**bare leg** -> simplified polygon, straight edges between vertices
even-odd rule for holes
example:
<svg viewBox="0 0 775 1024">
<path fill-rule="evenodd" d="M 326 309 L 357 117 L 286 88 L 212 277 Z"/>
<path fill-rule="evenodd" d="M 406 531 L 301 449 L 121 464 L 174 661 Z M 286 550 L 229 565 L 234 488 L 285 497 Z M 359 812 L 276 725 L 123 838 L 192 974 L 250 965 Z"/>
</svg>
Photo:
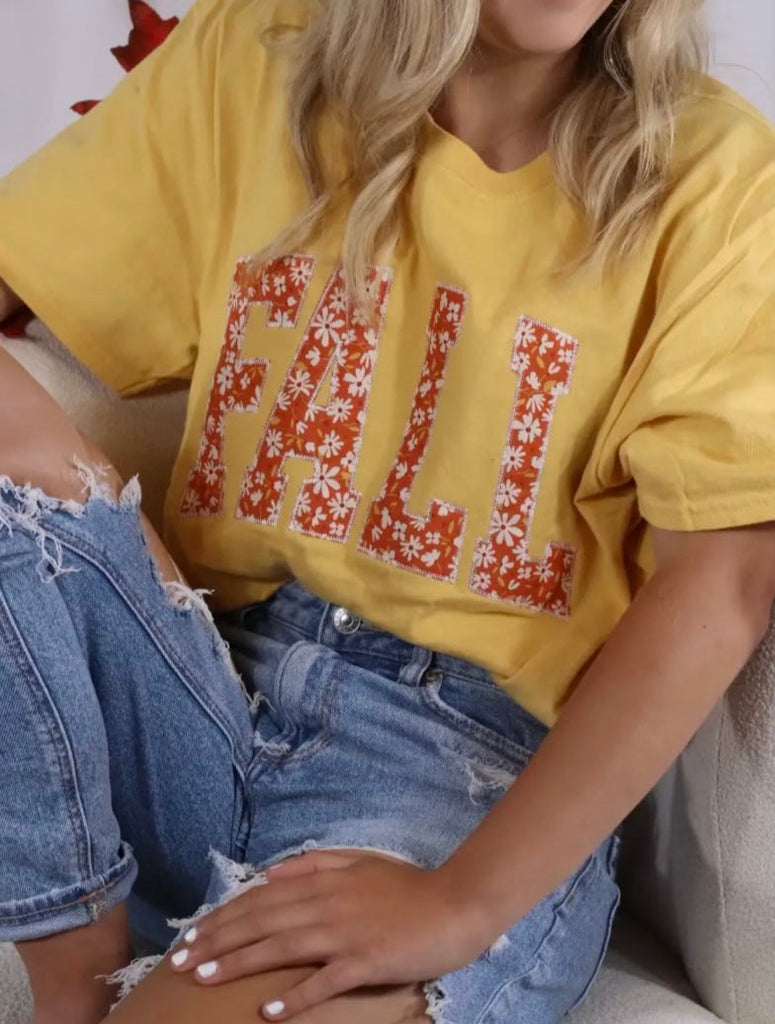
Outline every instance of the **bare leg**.
<svg viewBox="0 0 775 1024">
<path fill-rule="evenodd" d="M 112 1010 L 102 1024 L 213 1024 L 217 1021 L 232 1024 L 258 1024 L 262 1019 L 259 1008 L 311 973 L 311 969 L 289 969 L 242 979 L 216 987 L 199 985 L 191 975 L 175 974 L 169 965 L 169 958 L 165 957 L 154 971 Z M 335 999 L 296 1018 L 295 1024 L 422 1024 L 430 1019 L 425 1015 L 426 1005 L 421 986 L 409 986 L 363 989 Z"/>
<path fill-rule="evenodd" d="M 34 1024 L 97 1024 L 105 1015 L 115 997 L 115 990 L 94 977 L 98 974 L 108 974 L 126 965 L 132 956 L 126 906 L 122 903 L 90 926 L 44 938 L 15 944 L 29 975 L 35 1003 Z"/>
</svg>

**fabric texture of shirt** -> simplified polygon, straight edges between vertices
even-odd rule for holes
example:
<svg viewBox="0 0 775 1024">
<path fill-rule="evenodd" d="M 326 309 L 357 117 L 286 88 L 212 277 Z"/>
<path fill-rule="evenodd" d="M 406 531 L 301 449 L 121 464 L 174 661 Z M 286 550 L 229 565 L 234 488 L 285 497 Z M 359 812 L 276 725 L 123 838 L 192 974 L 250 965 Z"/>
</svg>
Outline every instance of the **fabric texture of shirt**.
<svg viewBox="0 0 775 1024">
<path fill-rule="evenodd" d="M 303 209 L 308 199 L 289 138 L 286 111 L 287 58 L 262 40 L 266 24 L 303 18 L 302 8 L 263 0 L 199 0 L 171 37 L 101 104 L 0 182 L 0 274 L 85 364 L 127 396 L 169 379 L 191 381 L 186 429 L 166 500 L 165 539 L 194 585 L 212 588 L 220 610 L 264 599 L 290 578 L 401 638 L 484 666 L 528 710 L 551 725 L 570 690 L 654 570 L 649 526 L 678 531 L 716 530 L 775 519 L 775 130 L 728 87 L 704 77 L 680 113 L 671 190 L 639 253 L 603 279 L 565 269 L 582 235 L 582 216 L 554 181 L 548 153 L 510 174 L 493 171 L 463 142 L 429 122 L 396 249 L 369 274 L 379 313 L 376 324 L 347 306 L 339 265 L 344 218 L 334 214 L 314 241 L 257 272 L 247 263 Z M 336 126 L 328 121 L 322 143 L 336 150 Z"/>
</svg>

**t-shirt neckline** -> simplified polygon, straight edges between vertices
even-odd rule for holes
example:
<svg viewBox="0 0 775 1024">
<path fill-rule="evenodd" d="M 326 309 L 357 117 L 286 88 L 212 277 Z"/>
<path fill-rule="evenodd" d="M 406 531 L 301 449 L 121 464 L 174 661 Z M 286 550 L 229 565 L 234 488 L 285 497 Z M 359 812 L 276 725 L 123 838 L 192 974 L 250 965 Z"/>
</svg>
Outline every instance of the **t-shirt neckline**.
<svg viewBox="0 0 775 1024">
<path fill-rule="evenodd" d="M 516 200 L 553 182 L 554 178 L 549 151 L 545 150 L 530 162 L 512 171 L 502 172 L 489 167 L 472 147 L 437 123 L 431 115 L 427 113 L 424 126 L 425 133 L 422 156 L 438 164 L 481 193 L 495 197 L 512 197 Z"/>
</svg>

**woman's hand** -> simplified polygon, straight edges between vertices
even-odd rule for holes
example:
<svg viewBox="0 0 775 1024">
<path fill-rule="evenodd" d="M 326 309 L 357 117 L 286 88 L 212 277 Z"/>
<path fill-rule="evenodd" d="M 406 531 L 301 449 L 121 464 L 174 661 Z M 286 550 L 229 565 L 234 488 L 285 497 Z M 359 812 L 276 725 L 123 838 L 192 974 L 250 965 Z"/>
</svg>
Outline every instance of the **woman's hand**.
<svg viewBox="0 0 775 1024">
<path fill-rule="evenodd" d="M 364 985 L 403 984 L 428 980 L 462 967 L 474 960 L 497 936 L 487 934 L 478 916 L 443 870 L 426 871 L 407 864 L 362 855 L 320 852 L 303 855 L 269 870 L 269 884 L 253 888 L 196 921 L 194 940 L 179 947 L 175 971 L 189 971 L 197 968 L 196 979 L 210 985 L 293 965 L 322 965 L 312 976 L 262 1009 L 268 1020 L 286 1020 L 337 995 Z"/>
</svg>

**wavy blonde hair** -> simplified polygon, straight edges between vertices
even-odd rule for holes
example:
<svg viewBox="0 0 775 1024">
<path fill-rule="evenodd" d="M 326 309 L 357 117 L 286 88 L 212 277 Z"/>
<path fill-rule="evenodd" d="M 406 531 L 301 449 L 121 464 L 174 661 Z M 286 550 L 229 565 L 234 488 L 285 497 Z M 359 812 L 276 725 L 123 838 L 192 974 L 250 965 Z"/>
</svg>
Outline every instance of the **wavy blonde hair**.
<svg viewBox="0 0 775 1024">
<path fill-rule="evenodd" d="M 342 255 L 346 282 L 354 294 L 364 297 L 367 269 L 382 244 L 399 231 L 401 202 L 418 158 L 427 116 L 473 49 L 479 25 L 481 0 L 316 0 L 306 27 L 272 30 L 268 42 L 290 46 L 292 62 L 288 107 L 291 136 L 310 194 L 309 208 L 256 259 L 263 261 L 308 243 L 333 207 L 344 200 L 348 205 Z M 583 40 L 576 85 L 552 117 L 548 147 L 558 184 L 585 212 L 590 240 L 578 260 L 603 266 L 632 252 L 644 235 L 669 185 L 676 114 L 696 75 L 706 67 L 707 39 L 701 11 L 705 0 L 615 0 Z M 320 122 L 327 112 L 334 115 L 341 129 L 347 173 L 338 182 L 320 145 Z"/>
</svg>

